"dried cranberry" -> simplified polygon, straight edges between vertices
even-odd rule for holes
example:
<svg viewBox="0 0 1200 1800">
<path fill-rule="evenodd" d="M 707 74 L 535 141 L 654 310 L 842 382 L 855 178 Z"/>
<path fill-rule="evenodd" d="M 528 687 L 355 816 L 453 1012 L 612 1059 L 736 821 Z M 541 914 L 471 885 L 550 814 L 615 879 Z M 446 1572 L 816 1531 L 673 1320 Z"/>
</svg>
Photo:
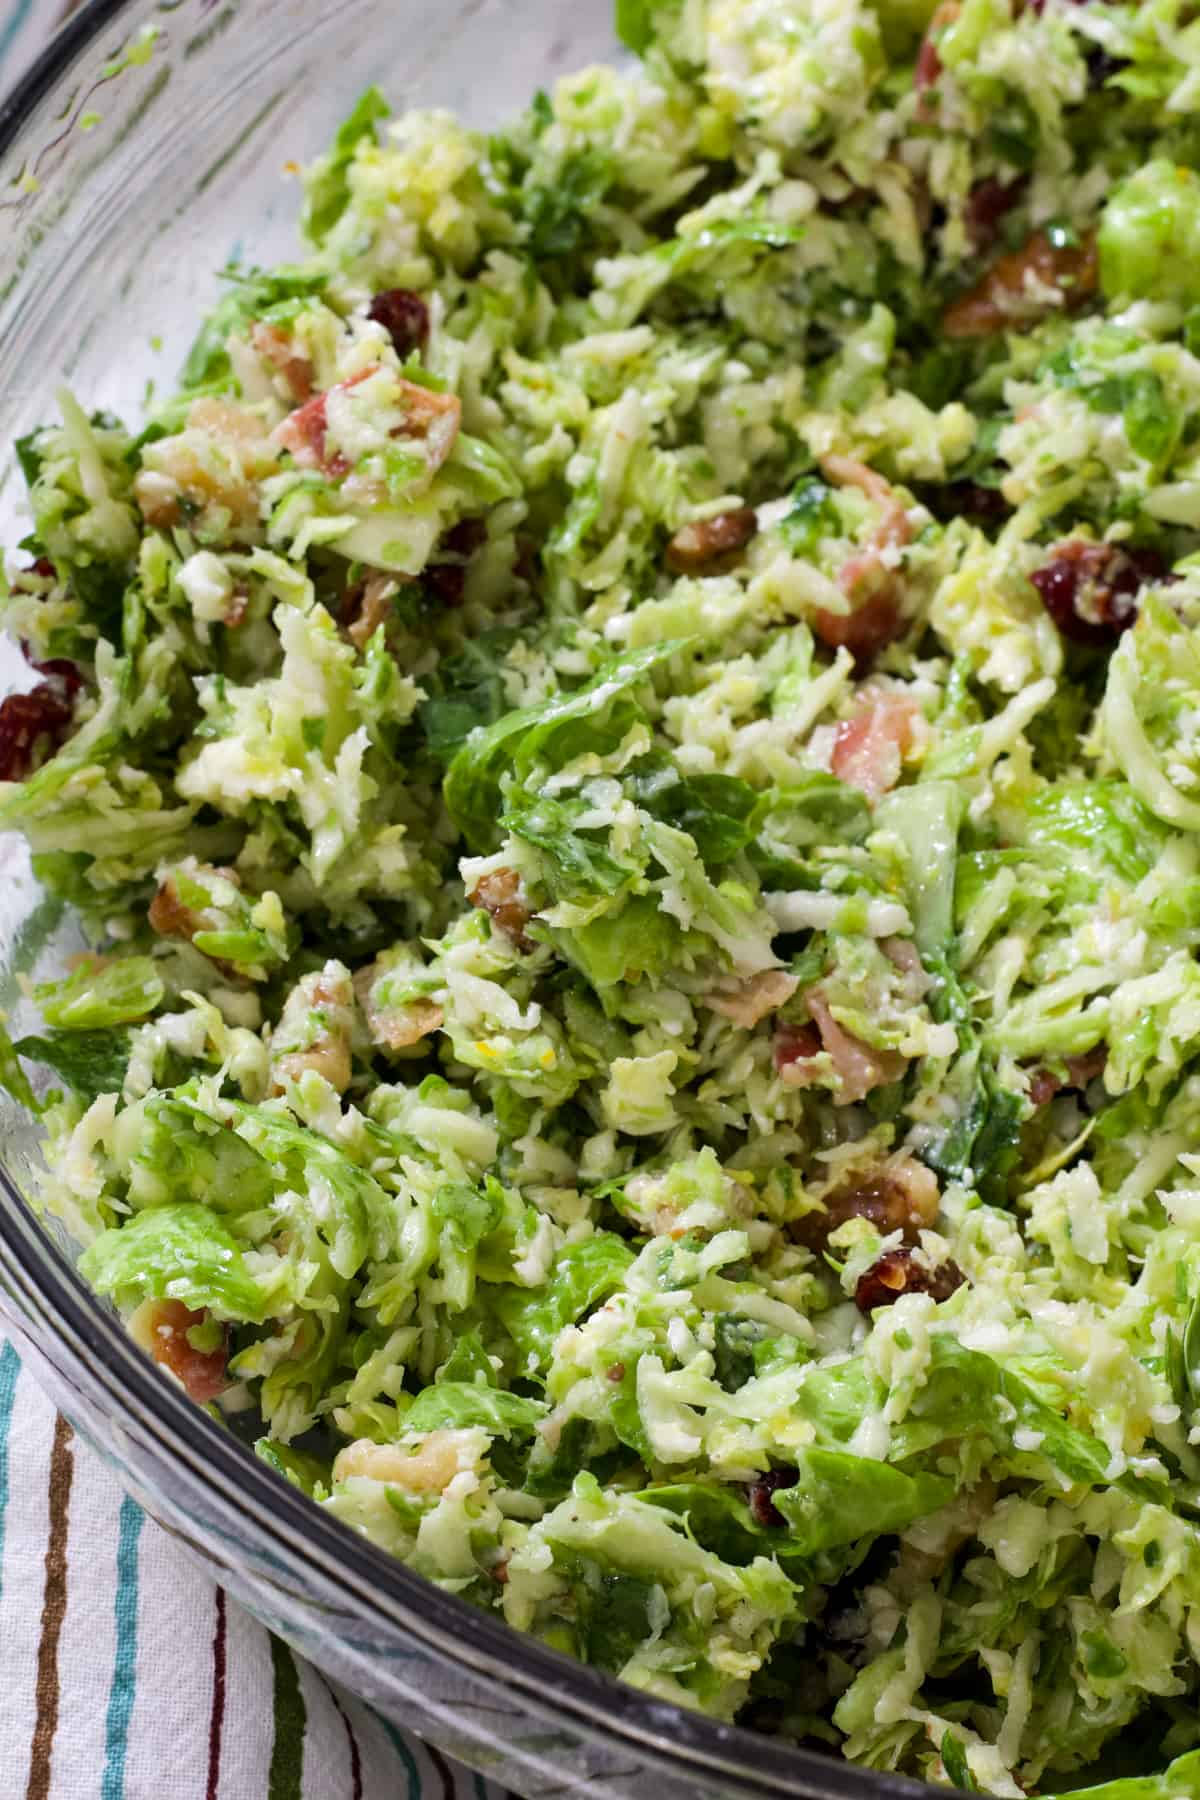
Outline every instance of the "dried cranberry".
<svg viewBox="0 0 1200 1800">
<path fill-rule="evenodd" d="M 785 1528 L 787 1521 L 775 1506 L 772 1497 L 778 1491 L 796 1486 L 799 1478 L 796 1470 L 769 1471 L 748 1485 L 747 1500 L 752 1516 L 756 1523 L 765 1528 Z"/>
<path fill-rule="evenodd" d="M 1010 514 L 1011 510 L 1000 489 L 968 481 L 961 481 L 946 484 L 936 490 L 931 500 L 931 509 L 941 521 L 961 517 L 984 527 L 997 527 L 1003 524 Z"/>
<path fill-rule="evenodd" d="M 440 550 L 467 559 L 474 555 L 487 540 L 487 529 L 485 521 L 478 517 L 469 517 L 461 520 L 444 535 L 439 546 Z"/>
<path fill-rule="evenodd" d="M 1041 1108 L 1055 1098 L 1063 1085 L 1050 1069 L 1038 1068 L 1031 1073 L 1028 1090 L 1028 1098 L 1033 1108 Z"/>
<path fill-rule="evenodd" d="M 1104 648 L 1135 623 L 1137 612 L 1136 598 L 1144 583 L 1162 580 L 1167 572 L 1165 561 L 1155 550 L 1128 550 L 1116 545 L 1073 539 L 1055 545 L 1047 562 L 1029 577 L 1062 635 L 1077 644 Z"/>
<path fill-rule="evenodd" d="M 516 540 L 516 559 L 514 567 L 515 577 L 533 587 L 537 577 L 538 567 L 538 547 L 533 538 L 526 534 L 518 534 Z"/>
<path fill-rule="evenodd" d="M 337 621 L 340 627 L 345 631 L 359 616 L 365 589 L 365 582 L 360 580 L 347 585 L 343 591 L 338 602 Z"/>
<path fill-rule="evenodd" d="M 480 518 L 468 518 L 460 521 L 444 535 L 439 548 L 439 559 L 427 565 L 423 577 L 425 585 L 443 604 L 454 607 L 462 604 L 465 588 L 466 564 L 487 539 L 486 523 Z M 440 560 L 447 555 L 452 560 Z"/>
<path fill-rule="evenodd" d="M 861 1312 L 869 1312 L 880 1306 L 892 1304 L 903 1295 L 911 1293 L 928 1294 L 937 1302 L 945 1301 L 965 1282 L 965 1276 L 954 1262 L 948 1260 L 931 1270 L 918 1261 L 913 1247 L 903 1246 L 886 1253 L 860 1277 L 855 1290 L 855 1303 Z"/>
<path fill-rule="evenodd" d="M 29 567 L 27 572 L 34 574 L 44 579 L 55 579 L 57 573 L 53 563 L 46 556 L 40 556 Z"/>
<path fill-rule="evenodd" d="M 367 310 L 367 317 L 385 327 L 400 358 L 404 360 L 425 346 L 429 333 L 429 313 L 425 301 L 416 293 L 403 287 L 381 291 L 374 296 Z"/>
<path fill-rule="evenodd" d="M 52 659 L 44 661 L 32 661 L 31 665 L 36 672 L 46 677 L 50 684 L 66 699 L 73 698 L 83 684 L 83 677 L 78 665 L 68 659 Z"/>
<path fill-rule="evenodd" d="M 963 217 L 966 230 L 974 248 L 979 251 L 989 248 L 996 240 L 1000 223 L 1018 201 L 1023 185 L 1021 181 L 1006 183 L 994 178 L 988 178 L 976 184 L 972 189 L 965 204 Z"/>
<path fill-rule="evenodd" d="M 1088 1052 L 1064 1058 L 1066 1077 L 1060 1080 L 1049 1068 L 1037 1067 L 1031 1074 L 1028 1092 L 1029 1101 L 1036 1108 L 1045 1105 L 1063 1090 L 1084 1090 L 1094 1078 L 1102 1073 L 1106 1065 L 1108 1052 L 1107 1045 L 1101 1044 Z"/>
<path fill-rule="evenodd" d="M 1069 1087 L 1082 1090 L 1097 1076 L 1103 1073 L 1107 1063 L 1108 1049 L 1107 1044 L 1100 1044 L 1088 1052 L 1066 1057 L 1065 1062 Z"/>
<path fill-rule="evenodd" d="M 1098 47 L 1089 52 L 1086 59 L 1089 89 L 1094 92 L 1104 87 L 1109 80 L 1129 67 L 1128 61 L 1111 55 Z"/>
<path fill-rule="evenodd" d="M 10 695 L 0 705 L 0 781 L 24 780 L 32 771 L 41 751 L 51 754 L 58 749 L 69 733 L 73 715 L 72 704 L 56 682 L 44 682 L 30 692 Z"/>
<path fill-rule="evenodd" d="M 462 605 L 465 589 L 465 566 L 457 563 L 432 563 L 426 567 L 422 579 L 427 590 L 431 591 L 445 606 L 454 607 Z"/>
</svg>

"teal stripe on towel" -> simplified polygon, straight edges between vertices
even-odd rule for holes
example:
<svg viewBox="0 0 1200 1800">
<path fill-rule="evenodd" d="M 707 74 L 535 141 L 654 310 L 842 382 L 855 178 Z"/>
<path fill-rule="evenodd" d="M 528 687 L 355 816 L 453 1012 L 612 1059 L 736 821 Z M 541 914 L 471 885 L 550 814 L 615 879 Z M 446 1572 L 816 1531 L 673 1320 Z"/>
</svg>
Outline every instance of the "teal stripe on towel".
<svg viewBox="0 0 1200 1800">
<path fill-rule="evenodd" d="M 9 1494 L 9 1433 L 18 1378 L 21 1367 L 19 1358 L 11 1343 L 6 1342 L 0 1355 L 0 1592 L 2 1592 L 3 1574 L 3 1551 L 7 1505 Z"/>
<path fill-rule="evenodd" d="M 117 1553 L 117 1585 L 114 1604 L 116 1647 L 106 1720 L 105 1763 L 100 1800 L 124 1800 L 126 1761 L 130 1723 L 136 1686 L 139 1572 L 139 1541 L 144 1519 L 143 1511 L 128 1497 L 123 1498 L 120 1510 Z"/>
<path fill-rule="evenodd" d="M 382 1715 L 377 1713 L 376 1716 L 383 1728 L 393 1748 L 405 1766 L 407 1778 L 408 1800 L 421 1800 L 421 1780 L 414 1756 L 398 1730 Z"/>
<path fill-rule="evenodd" d="M 26 23 L 32 8 L 33 0 L 18 0 L 18 3 L 0 28 L 0 66 L 17 36 Z M 0 81 L 0 87 L 7 85 Z M 0 67 L 0 78 L 3 72 Z"/>
</svg>

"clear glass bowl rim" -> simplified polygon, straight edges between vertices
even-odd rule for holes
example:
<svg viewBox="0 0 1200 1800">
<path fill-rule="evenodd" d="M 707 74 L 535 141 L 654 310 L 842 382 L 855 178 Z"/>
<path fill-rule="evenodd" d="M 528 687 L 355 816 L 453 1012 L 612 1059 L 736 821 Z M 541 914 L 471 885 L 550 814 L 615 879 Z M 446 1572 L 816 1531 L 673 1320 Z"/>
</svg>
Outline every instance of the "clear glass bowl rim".
<svg viewBox="0 0 1200 1800">
<path fill-rule="evenodd" d="M 167 1457 L 187 1468 L 228 1505 L 250 1516 L 295 1556 L 341 1584 L 376 1628 L 402 1631 L 423 1641 L 431 1650 L 520 1693 L 531 1706 L 564 1715 L 582 1731 L 628 1744 L 631 1754 L 666 1765 L 675 1776 L 713 1779 L 750 1800 L 821 1793 L 829 1800 L 918 1800 L 932 1792 L 924 1783 L 852 1765 L 648 1696 L 531 1638 L 429 1582 L 316 1506 L 159 1375 L 109 1311 L 100 1304 L 31 1212 L 15 1183 L 0 1161 L 0 1266 L 12 1291 L 25 1291 L 70 1356 L 85 1354 L 114 1406 L 134 1416 Z M 139 0 L 84 0 L 0 103 L 0 156 L 15 146 L 33 111 L 102 31 L 139 9 Z"/>
</svg>

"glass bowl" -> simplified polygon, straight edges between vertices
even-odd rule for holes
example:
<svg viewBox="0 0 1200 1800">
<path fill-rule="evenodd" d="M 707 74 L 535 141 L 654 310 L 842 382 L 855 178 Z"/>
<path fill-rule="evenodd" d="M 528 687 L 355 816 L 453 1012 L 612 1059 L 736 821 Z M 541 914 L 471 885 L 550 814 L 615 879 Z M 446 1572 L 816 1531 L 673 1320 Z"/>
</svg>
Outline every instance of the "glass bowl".
<svg viewBox="0 0 1200 1800">
<path fill-rule="evenodd" d="M 294 254 L 299 195 L 285 168 L 318 152 L 362 87 L 377 81 L 396 106 L 444 105 L 488 126 L 567 69 L 615 54 L 608 0 L 367 0 L 91 0 L 0 110 L 0 441 L 6 446 L 43 419 L 57 385 L 66 379 L 89 404 L 137 417 L 149 382 L 170 383 L 221 266 L 234 252 L 263 265 Z M 386 1557 L 280 1479 L 157 1372 L 75 1274 L 71 1244 L 46 1232 L 23 1201 L 38 1161 L 37 1123 L 7 1099 L 0 1101 L 0 1290 L 9 1327 L 35 1375 L 72 1423 L 153 1516 L 194 1549 L 235 1596 L 295 1648 L 388 1716 L 527 1797 L 606 1792 L 633 1800 L 711 1800 L 785 1795 L 795 1800 L 917 1800 L 926 1787 L 854 1768 L 663 1704 L 518 1634 Z M 78 940 L 62 910 L 38 893 L 21 844 L 0 842 L 0 1004 L 26 1029 L 19 977 L 56 974 Z M 0 472 L 0 542 L 11 546 L 24 534 L 19 477 L 6 447 Z M 28 684 L 28 673 L 12 645 L 0 650 L 0 687 Z"/>
</svg>

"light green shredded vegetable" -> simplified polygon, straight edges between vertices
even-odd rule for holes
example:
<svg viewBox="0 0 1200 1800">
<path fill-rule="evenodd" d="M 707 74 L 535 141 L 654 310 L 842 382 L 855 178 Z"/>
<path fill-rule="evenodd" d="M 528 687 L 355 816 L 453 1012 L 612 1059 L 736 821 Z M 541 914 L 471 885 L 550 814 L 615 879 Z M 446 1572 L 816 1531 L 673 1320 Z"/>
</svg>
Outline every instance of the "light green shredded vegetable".
<svg viewBox="0 0 1200 1800">
<path fill-rule="evenodd" d="M 85 1273 L 199 1401 L 259 1408 L 267 1463 L 420 1574 L 651 1694 L 963 1792 L 1151 1800 L 1200 1794 L 1200 27 L 1185 1 L 961 0 L 619 0 L 618 28 L 640 63 L 572 74 L 491 137 L 367 92 L 307 177 L 304 253 L 287 267 L 230 267 L 171 396 L 138 430 L 65 394 L 19 447 L 32 516 L 3 612 L 39 669 L 0 715 L 0 822 L 26 835 L 40 881 L 77 913 L 97 953 L 40 987 L 0 1048 L 0 1080 L 46 1121 L 45 1206 L 85 1245 Z"/>
</svg>

